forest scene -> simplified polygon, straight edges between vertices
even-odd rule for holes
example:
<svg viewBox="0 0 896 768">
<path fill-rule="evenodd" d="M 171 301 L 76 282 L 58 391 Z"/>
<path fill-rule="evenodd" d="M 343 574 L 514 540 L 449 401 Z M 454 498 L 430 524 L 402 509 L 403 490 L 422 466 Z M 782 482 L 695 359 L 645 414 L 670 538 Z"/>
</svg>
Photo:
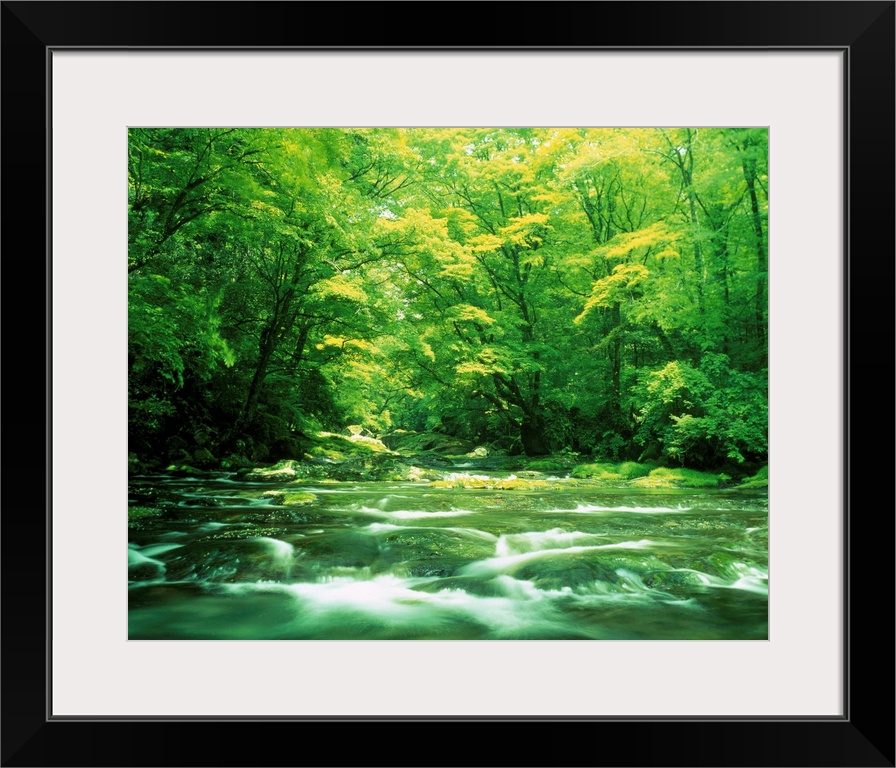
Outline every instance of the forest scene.
<svg viewBox="0 0 896 768">
<path fill-rule="evenodd" d="M 764 128 L 691 128 L 131 128 L 128 137 L 128 549 L 130 639 L 446 639 L 768 639 L 768 132 Z"/>
</svg>

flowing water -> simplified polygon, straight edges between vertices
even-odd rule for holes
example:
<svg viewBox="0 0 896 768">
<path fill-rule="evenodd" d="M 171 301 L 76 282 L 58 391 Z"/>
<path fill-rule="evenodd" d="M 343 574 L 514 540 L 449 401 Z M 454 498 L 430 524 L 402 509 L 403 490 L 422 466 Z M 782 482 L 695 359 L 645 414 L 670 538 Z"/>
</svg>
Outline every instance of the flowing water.
<svg viewBox="0 0 896 768">
<path fill-rule="evenodd" d="M 582 483 L 560 490 L 437 489 L 421 483 L 362 482 L 307 485 L 244 482 L 223 474 L 201 478 L 147 477 L 131 481 L 131 503 L 151 513 L 132 516 L 128 548 L 130 639 L 313 639 L 317 640 L 602 639 L 768 639 L 768 518 L 765 492 L 607 489 Z"/>
</svg>

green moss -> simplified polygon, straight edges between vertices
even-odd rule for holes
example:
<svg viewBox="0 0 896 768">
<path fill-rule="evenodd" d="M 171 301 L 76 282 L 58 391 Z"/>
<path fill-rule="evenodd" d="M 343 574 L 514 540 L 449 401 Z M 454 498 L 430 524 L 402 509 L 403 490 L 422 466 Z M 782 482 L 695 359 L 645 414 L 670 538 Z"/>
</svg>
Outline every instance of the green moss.
<svg viewBox="0 0 896 768">
<path fill-rule="evenodd" d="M 572 476 L 581 479 L 594 479 L 606 482 L 618 482 L 646 476 L 657 466 L 651 463 L 642 464 L 637 462 L 628 461 L 620 463 L 602 462 L 578 465 L 572 470 Z"/>
<path fill-rule="evenodd" d="M 287 492 L 284 499 L 281 503 L 288 506 L 303 505 L 313 503 L 318 498 L 315 494 L 308 492 Z"/>
<path fill-rule="evenodd" d="M 202 470 L 187 464 L 173 464 L 166 467 L 165 472 L 184 475 L 199 475 L 203 474 Z"/>
<path fill-rule="evenodd" d="M 768 488 L 768 466 L 765 466 L 758 471 L 755 475 L 746 479 L 737 486 L 739 488 Z"/>
<path fill-rule="evenodd" d="M 567 471 L 573 464 L 569 461 L 561 458 L 549 457 L 551 458 L 536 459 L 526 462 L 526 468 L 533 471 L 552 472 Z"/>
<path fill-rule="evenodd" d="M 648 488 L 673 488 L 677 487 L 700 488 L 716 488 L 723 482 L 722 475 L 683 468 L 671 468 L 661 467 L 652 470 L 646 477 L 641 477 L 632 481 L 632 486 Z"/>
<path fill-rule="evenodd" d="M 482 479 L 470 477 L 459 477 L 454 480 L 438 480 L 430 483 L 430 487 L 437 488 L 456 489 L 460 488 L 471 489 L 518 490 L 532 490 L 552 487 L 546 481 L 518 478 L 494 478 Z"/>
<path fill-rule="evenodd" d="M 385 443 L 400 454 L 407 456 L 417 455 L 423 453 L 435 453 L 448 456 L 464 457 L 477 447 L 472 442 L 435 432 L 425 432 L 421 433 L 398 430 L 384 437 Z"/>
<path fill-rule="evenodd" d="M 318 500 L 316 495 L 303 491 L 299 493 L 287 493 L 286 496 L 281 503 L 289 507 L 296 506 L 302 504 L 310 504 Z"/>
<path fill-rule="evenodd" d="M 372 453 L 392 453 L 382 442 L 377 439 L 358 434 L 358 435 L 345 436 L 329 432 L 319 432 L 309 450 L 310 455 L 337 460 L 343 460 L 347 458 L 368 455 Z"/>
<path fill-rule="evenodd" d="M 278 538 L 287 534 L 289 530 L 279 527 L 266 527 L 250 526 L 250 527 L 239 529 L 230 529 L 213 533 L 200 539 L 200 541 L 244 539 L 263 537 Z"/>
<path fill-rule="evenodd" d="M 152 518 L 159 518 L 164 512 L 160 509 L 155 507 L 137 506 L 132 506 L 128 508 L 128 521 Z"/>
<path fill-rule="evenodd" d="M 571 473 L 573 477 L 581 479 L 599 479 L 604 480 L 613 479 L 620 480 L 623 478 L 618 473 L 614 472 L 614 465 L 607 463 L 590 463 L 575 466 Z"/>
<path fill-rule="evenodd" d="M 581 465 L 576 465 L 572 470 L 571 475 L 576 478 L 584 479 L 592 476 L 596 472 L 600 471 L 600 466 L 596 464 L 583 464 Z"/>
<path fill-rule="evenodd" d="M 276 482 L 282 481 L 295 480 L 298 475 L 302 465 L 298 462 L 293 460 L 283 460 L 270 467 L 254 469 L 245 475 L 247 479 Z"/>
<path fill-rule="evenodd" d="M 651 463 L 641 463 L 629 461 L 618 464 L 616 471 L 626 479 L 632 479 L 647 476 L 655 468 L 655 464 Z"/>
<path fill-rule="evenodd" d="M 310 449 L 309 453 L 313 456 L 335 460 L 344 460 L 346 457 L 344 452 L 335 450 L 321 446 L 315 446 Z"/>
</svg>

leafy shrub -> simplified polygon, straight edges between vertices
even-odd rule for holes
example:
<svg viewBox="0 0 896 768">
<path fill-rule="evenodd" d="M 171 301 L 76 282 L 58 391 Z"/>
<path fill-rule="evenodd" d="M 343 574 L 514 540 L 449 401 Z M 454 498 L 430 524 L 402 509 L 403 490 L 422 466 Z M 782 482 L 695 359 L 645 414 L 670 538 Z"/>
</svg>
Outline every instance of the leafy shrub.
<svg viewBox="0 0 896 768">
<path fill-rule="evenodd" d="M 696 467 L 718 466 L 729 460 L 740 463 L 748 459 L 762 459 L 768 454 L 768 406 L 766 373 L 739 372 L 730 368 L 728 359 L 724 354 L 704 354 L 699 369 L 676 360 L 643 376 L 633 392 L 638 408 L 639 429 L 635 438 L 642 446 L 655 439 L 663 445 L 665 455 L 675 464 Z"/>
</svg>

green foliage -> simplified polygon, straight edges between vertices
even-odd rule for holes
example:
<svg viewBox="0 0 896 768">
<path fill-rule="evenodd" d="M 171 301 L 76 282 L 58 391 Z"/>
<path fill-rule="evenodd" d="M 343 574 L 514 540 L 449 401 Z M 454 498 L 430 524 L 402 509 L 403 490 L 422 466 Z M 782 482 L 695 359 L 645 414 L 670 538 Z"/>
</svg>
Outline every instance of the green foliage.
<svg viewBox="0 0 896 768">
<path fill-rule="evenodd" d="M 743 462 L 745 458 L 764 455 L 767 451 L 768 417 L 766 374 L 737 372 L 729 367 L 727 357 L 717 354 L 706 354 L 698 369 L 684 362 L 674 361 L 657 370 L 645 374 L 634 391 L 633 401 L 639 404 L 639 427 L 637 438 L 642 445 L 653 439 L 661 441 L 667 458 L 678 464 L 699 467 L 716 466 L 728 461 Z"/>
<path fill-rule="evenodd" d="M 615 465 L 607 463 L 594 463 L 576 466 L 571 473 L 573 477 L 584 479 L 622 480 L 622 475 L 615 471 Z"/>
<path fill-rule="evenodd" d="M 684 468 L 671 468 L 661 467 L 651 470 L 647 477 L 640 477 L 632 481 L 632 485 L 647 488 L 666 488 L 677 487 L 700 488 L 717 488 L 729 479 L 727 475 L 705 472 Z"/>
<path fill-rule="evenodd" d="M 565 471 L 571 468 L 573 462 L 557 457 L 529 460 L 525 465 L 527 470 L 547 472 L 556 472 Z"/>
<path fill-rule="evenodd" d="M 614 481 L 631 480 L 648 475 L 655 465 L 651 464 L 642 464 L 635 462 L 624 462 L 618 463 L 601 462 L 578 465 L 572 471 L 572 477 L 584 479 L 596 479 L 606 481 Z"/>
<path fill-rule="evenodd" d="M 278 457 L 300 452 L 305 435 L 356 423 L 376 434 L 395 429 L 438 430 L 452 437 L 535 456 L 565 450 L 597 457 L 593 476 L 627 482 L 641 476 L 626 461 L 654 454 L 670 464 L 700 468 L 767 459 L 767 131 L 759 129 L 476 128 L 454 129 L 295 129 L 131 129 L 128 148 L 129 390 L 131 449 L 141 458 L 168 453 L 172 436 L 186 441 L 175 450 L 191 455 L 199 446 L 217 456 Z M 209 446 L 193 445 L 198 430 L 209 434 Z"/>
<path fill-rule="evenodd" d="M 138 377 L 148 371 L 179 388 L 183 386 L 184 375 L 187 370 L 201 381 L 209 381 L 219 365 L 232 366 L 235 360 L 234 355 L 220 333 L 220 319 L 217 313 L 219 298 L 190 292 L 184 285 L 174 286 L 170 279 L 157 275 L 135 275 L 130 278 L 129 312 L 129 354 L 132 361 L 131 372 Z"/>
<path fill-rule="evenodd" d="M 622 462 L 618 466 L 616 471 L 626 479 L 632 479 L 648 475 L 653 469 L 653 464 L 642 464 L 635 462 Z"/>
</svg>

